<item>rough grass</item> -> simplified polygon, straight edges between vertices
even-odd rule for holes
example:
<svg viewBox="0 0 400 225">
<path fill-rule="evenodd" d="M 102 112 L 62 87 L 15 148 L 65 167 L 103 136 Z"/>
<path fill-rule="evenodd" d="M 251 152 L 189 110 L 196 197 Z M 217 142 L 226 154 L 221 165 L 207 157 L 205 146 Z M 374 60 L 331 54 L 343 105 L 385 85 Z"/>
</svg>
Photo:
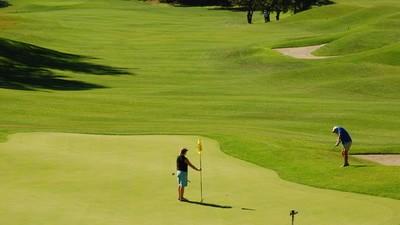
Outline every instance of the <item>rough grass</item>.
<svg viewBox="0 0 400 225">
<path fill-rule="evenodd" d="M 262 16 L 257 14 L 253 25 L 247 25 L 243 13 L 195 7 L 176 7 L 132 1 L 78 1 L 22 0 L 11 2 L 12 6 L 0 11 L 1 16 L 14 17 L 19 23 L 0 32 L 4 39 L 52 52 L 85 56 L 84 65 L 99 65 L 109 68 L 123 68 L 130 75 L 116 76 L 111 73 L 93 74 L 78 70 L 68 62 L 68 67 L 50 67 L 39 60 L 35 69 L 47 71 L 40 84 L 52 83 L 55 79 L 69 85 L 67 90 L 54 85 L 35 85 L 31 76 L 38 73 L 19 73 L 29 76 L 18 83 L 30 89 L 15 88 L 11 79 L 15 73 L 9 71 L 9 61 L 2 61 L 2 87 L 0 91 L 0 135 L 3 140 L 10 133 L 34 131 L 53 131 L 107 134 L 200 134 L 214 138 L 220 142 L 222 150 L 231 155 L 277 171 L 284 179 L 318 187 L 364 193 L 400 199 L 399 167 L 387 167 L 351 159 L 352 167 L 342 170 L 339 149 L 333 149 L 335 138 L 330 132 L 332 125 L 340 124 L 348 128 L 354 140 L 353 153 L 381 152 L 386 153 L 398 153 L 400 148 L 399 91 L 399 45 L 396 33 L 399 4 L 395 1 L 339 1 L 334 5 L 317 8 L 266 25 L 262 23 Z M 338 55 L 339 57 L 315 61 L 299 60 L 280 55 L 270 49 L 275 46 L 317 44 L 329 42 L 318 54 Z"/>
</svg>

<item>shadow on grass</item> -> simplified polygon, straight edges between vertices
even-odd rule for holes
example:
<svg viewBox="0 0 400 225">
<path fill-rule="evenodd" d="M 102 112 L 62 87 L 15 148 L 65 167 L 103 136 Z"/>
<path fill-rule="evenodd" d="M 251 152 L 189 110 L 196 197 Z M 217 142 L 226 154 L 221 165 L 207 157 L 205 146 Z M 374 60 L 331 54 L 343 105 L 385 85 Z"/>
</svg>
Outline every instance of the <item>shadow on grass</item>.
<svg viewBox="0 0 400 225">
<path fill-rule="evenodd" d="M 186 202 L 187 203 L 200 205 L 209 207 L 220 208 L 225 209 L 229 209 L 233 208 L 232 206 L 222 205 L 210 203 L 201 202 L 188 200 L 184 202 Z"/>
<path fill-rule="evenodd" d="M 373 165 L 358 164 L 351 164 L 350 167 L 355 168 L 362 168 L 369 167 L 373 167 Z"/>
<path fill-rule="evenodd" d="M 256 209 L 250 208 L 241 208 L 242 210 L 249 211 L 256 211 Z"/>
<path fill-rule="evenodd" d="M 78 81 L 72 80 L 62 76 L 56 75 L 53 70 L 60 70 L 97 75 L 117 75 L 132 74 L 124 69 L 118 68 L 86 62 L 84 60 L 93 58 L 77 55 L 65 53 L 49 49 L 26 43 L 0 38 L 0 88 L 4 88 L 26 90 L 34 90 L 38 88 L 58 90 L 83 90 L 97 88 L 104 88 L 104 86 Z"/>
<path fill-rule="evenodd" d="M 221 6 L 228 7 L 232 5 L 233 4 L 229 1 L 231 0 L 164 0 L 163 2 L 170 4 L 177 7 L 195 7 L 214 6 Z"/>
<path fill-rule="evenodd" d="M 358 153 L 353 153 L 350 155 L 356 155 L 354 156 L 361 155 L 400 155 L 400 152 L 395 152 L 391 153 L 393 152 L 388 153 L 382 152 L 370 152 L 362 153 L 356 152 Z"/>
<path fill-rule="evenodd" d="M 221 10 L 225 11 L 238 12 L 243 12 L 247 11 L 247 8 L 245 7 L 235 7 L 225 6 L 222 6 L 218 7 L 208 8 L 208 10 Z"/>
<path fill-rule="evenodd" d="M 10 6 L 11 4 L 4 0 L 0 0 L 0 8 L 2 8 Z"/>
</svg>

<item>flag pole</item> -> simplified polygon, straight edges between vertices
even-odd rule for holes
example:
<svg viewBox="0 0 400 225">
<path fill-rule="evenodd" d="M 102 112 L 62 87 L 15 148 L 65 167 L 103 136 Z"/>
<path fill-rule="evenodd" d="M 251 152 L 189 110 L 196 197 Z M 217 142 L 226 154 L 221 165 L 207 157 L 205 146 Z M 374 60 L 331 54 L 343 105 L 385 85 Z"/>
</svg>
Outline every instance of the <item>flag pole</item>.
<svg viewBox="0 0 400 225">
<path fill-rule="evenodd" d="M 199 157 L 200 163 L 199 161 L 200 167 L 200 187 L 201 201 L 200 201 L 202 204 L 203 200 L 203 193 L 202 176 L 202 153 L 201 155 L 202 151 L 202 146 L 201 141 L 202 140 L 198 139 L 197 148 L 198 146 Z"/>
<path fill-rule="evenodd" d="M 200 153 L 200 170 L 201 168 L 200 175 L 200 184 L 201 198 L 201 202 L 203 202 L 203 192 L 202 177 L 202 160 L 201 151 Z"/>
</svg>

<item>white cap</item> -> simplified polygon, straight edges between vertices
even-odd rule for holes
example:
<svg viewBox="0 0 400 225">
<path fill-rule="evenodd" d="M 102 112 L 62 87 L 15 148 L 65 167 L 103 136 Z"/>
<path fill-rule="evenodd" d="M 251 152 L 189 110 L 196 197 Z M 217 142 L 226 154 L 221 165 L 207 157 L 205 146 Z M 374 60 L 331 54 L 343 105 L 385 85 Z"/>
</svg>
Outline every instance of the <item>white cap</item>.
<svg viewBox="0 0 400 225">
<path fill-rule="evenodd" d="M 334 133 L 339 127 L 338 126 L 334 126 L 332 129 L 332 133 Z"/>
</svg>

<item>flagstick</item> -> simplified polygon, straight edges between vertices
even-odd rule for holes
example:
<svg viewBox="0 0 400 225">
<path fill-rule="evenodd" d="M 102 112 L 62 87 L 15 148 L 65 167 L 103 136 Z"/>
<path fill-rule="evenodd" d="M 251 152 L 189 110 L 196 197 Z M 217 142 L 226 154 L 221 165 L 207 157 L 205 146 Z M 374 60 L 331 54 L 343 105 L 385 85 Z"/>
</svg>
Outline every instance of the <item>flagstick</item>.
<svg viewBox="0 0 400 225">
<path fill-rule="evenodd" d="M 202 160 L 201 153 L 200 151 L 200 183 L 201 197 L 201 204 L 203 201 L 203 192 L 202 188 L 203 190 L 202 186 L 203 188 L 202 183 L 202 162 L 201 158 Z"/>
<path fill-rule="evenodd" d="M 200 183 L 201 199 L 201 204 L 203 201 L 203 192 L 202 177 L 202 155 L 201 157 L 202 150 L 202 146 L 200 138 L 199 138 L 197 142 L 197 146 L 200 159 Z"/>
</svg>

